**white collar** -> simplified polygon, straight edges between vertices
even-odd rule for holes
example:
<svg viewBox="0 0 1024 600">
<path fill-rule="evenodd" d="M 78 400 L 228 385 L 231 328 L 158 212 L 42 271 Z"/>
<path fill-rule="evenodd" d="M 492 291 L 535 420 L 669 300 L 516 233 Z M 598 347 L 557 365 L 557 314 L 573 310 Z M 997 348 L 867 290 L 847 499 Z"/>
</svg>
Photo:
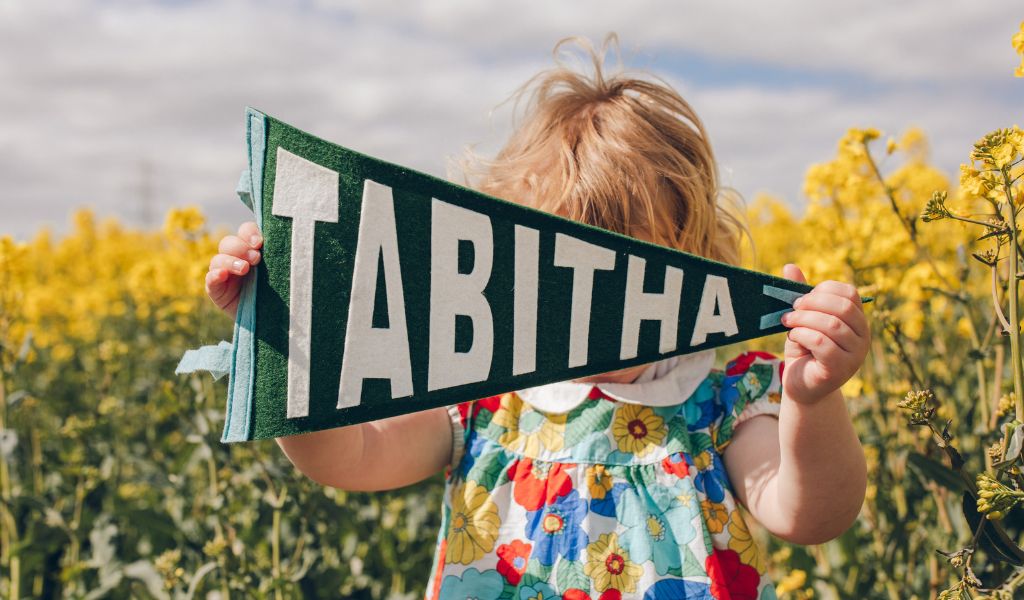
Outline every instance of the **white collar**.
<svg viewBox="0 0 1024 600">
<path fill-rule="evenodd" d="M 715 359 L 715 350 L 705 350 L 695 353 L 673 357 L 653 363 L 632 383 L 579 383 L 571 381 L 559 382 L 529 388 L 516 392 L 524 402 L 543 412 L 553 414 L 567 413 L 588 399 L 593 388 L 598 387 L 606 396 L 621 402 L 651 406 L 667 406 L 683 403 L 698 387 L 711 370 Z"/>
</svg>

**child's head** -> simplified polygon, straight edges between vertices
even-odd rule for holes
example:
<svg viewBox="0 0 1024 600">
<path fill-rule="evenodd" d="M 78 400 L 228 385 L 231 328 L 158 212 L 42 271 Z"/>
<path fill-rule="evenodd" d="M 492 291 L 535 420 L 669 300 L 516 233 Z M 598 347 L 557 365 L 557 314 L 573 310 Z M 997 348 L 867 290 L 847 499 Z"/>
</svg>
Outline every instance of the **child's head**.
<svg viewBox="0 0 1024 600">
<path fill-rule="evenodd" d="M 617 41 L 609 35 L 599 56 L 587 41 L 574 38 L 559 41 L 554 51 L 558 67 L 539 73 L 516 93 L 517 100 L 532 90 L 520 124 L 494 160 L 484 162 L 476 187 L 486 193 L 596 226 L 724 262 L 737 263 L 740 237 L 745 228 L 729 206 L 719 206 L 719 200 L 729 198 L 719 187 L 716 163 L 701 121 L 690 106 L 675 90 L 661 80 L 634 77 L 626 73 L 603 74 L 602 61 L 609 45 Z M 571 70 L 558 60 L 559 48 L 573 40 L 587 52 L 595 70 L 591 76 Z"/>
</svg>

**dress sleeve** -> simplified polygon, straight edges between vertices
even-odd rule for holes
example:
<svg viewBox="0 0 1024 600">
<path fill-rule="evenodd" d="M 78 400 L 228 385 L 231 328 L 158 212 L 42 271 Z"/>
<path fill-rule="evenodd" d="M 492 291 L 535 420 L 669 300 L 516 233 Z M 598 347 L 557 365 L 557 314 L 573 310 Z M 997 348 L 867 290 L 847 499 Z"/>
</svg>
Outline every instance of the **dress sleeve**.
<svg viewBox="0 0 1024 600">
<path fill-rule="evenodd" d="M 716 449 L 720 452 L 730 443 L 736 427 L 741 423 L 757 415 L 769 415 L 777 418 L 781 409 L 782 375 L 785 362 L 772 354 L 761 352 L 745 352 L 727 364 L 719 395 L 720 414 L 713 427 L 713 438 Z"/>
<path fill-rule="evenodd" d="M 453 469 L 458 467 L 465 453 L 465 441 L 469 426 L 469 417 L 471 413 L 473 401 L 469 401 L 456 405 L 450 405 L 447 409 L 451 425 L 451 434 L 452 447 L 451 458 L 449 466 Z"/>
</svg>

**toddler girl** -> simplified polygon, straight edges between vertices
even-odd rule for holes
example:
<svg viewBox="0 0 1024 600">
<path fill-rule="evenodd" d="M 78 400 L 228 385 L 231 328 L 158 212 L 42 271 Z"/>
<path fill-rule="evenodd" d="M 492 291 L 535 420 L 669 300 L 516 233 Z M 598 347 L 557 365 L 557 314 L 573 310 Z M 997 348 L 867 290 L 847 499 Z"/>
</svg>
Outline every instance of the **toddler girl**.
<svg viewBox="0 0 1024 600">
<path fill-rule="evenodd" d="M 413 484 L 448 467 L 442 528 L 427 597 L 464 599 L 775 598 L 774 590 L 739 505 L 776 536 L 800 544 L 817 544 L 838 536 L 855 520 L 864 498 L 866 465 L 839 388 L 863 364 L 870 333 L 857 292 L 849 285 L 828 280 L 798 300 L 782 321 L 790 329 L 782 360 L 761 352 L 743 353 L 721 370 L 712 370 L 713 350 L 578 380 L 541 386 L 454 406 L 277 440 L 294 465 L 319 483 L 349 490 L 380 490 Z M 584 44 L 595 67 L 591 77 L 561 67 L 541 73 L 523 88 L 533 90 L 523 121 L 496 159 L 485 164 L 477 188 L 486 193 L 628 235 L 725 262 L 737 263 L 741 224 L 720 201 L 716 164 L 703 126 L 691 107 L 669 85 L 648 79 L 602 73 L 601 56 Z M 262 240 L 254 223 L 222 241 L 206 279 L 209 296 L 228 313 L 235 312 L 240 279 L 259 259 Z M 783 276 L 803 282 L 801 270 L 787 264 Z"/>
</svg>

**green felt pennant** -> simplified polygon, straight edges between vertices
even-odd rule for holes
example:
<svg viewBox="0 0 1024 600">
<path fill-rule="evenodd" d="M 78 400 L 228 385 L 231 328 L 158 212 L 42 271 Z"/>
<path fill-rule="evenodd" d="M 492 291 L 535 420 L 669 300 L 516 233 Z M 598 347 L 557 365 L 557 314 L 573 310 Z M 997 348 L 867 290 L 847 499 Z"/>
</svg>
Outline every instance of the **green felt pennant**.
<svg viewBox="0 0 1024 600">
<path fill-rule="evenodd" d="M 264 236 L 263 261 L 252 271 L 253 285 L 246 285 L 235 334 L 225 441 L 262 439 L 347 425 L 614 370 L 784 331 L 779 319 L 810 286 L 640 241 L 517 205 L 334 145 L 251 109 L 248 113 L 249 178 L 244 176 L 238 193 L 251 202 Z"/>
</svg>

